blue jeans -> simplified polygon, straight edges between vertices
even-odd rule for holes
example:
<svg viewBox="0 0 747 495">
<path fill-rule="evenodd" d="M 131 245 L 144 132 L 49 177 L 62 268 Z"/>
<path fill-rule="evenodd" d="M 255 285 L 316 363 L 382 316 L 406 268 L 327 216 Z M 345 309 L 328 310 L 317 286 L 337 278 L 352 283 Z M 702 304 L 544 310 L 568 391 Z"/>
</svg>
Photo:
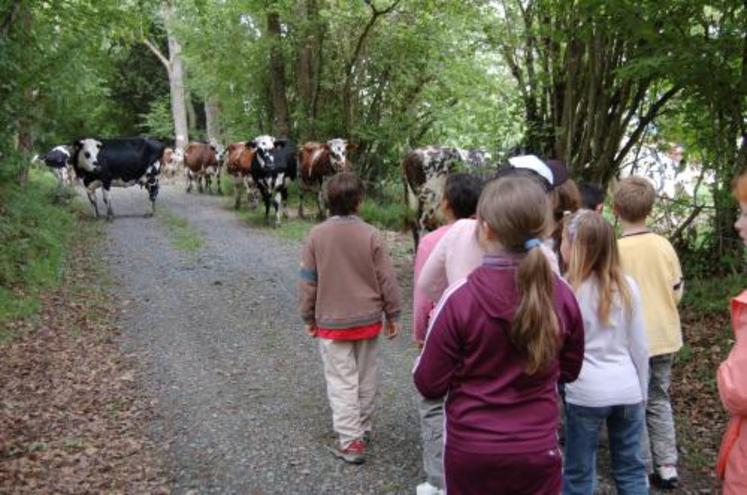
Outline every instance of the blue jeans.
<svg viewBox="0 0 747 495">
<path fill-rule="evenodd" d="M 618 493 L 622 495 L 643 495 L 649 493 L 647 475 L 641 449 L 641 436 L 643 432 L 645 416 L 645 409 L 643 404 L 611 406 L 607 407 L 585 407 L 566 403 L 566 432 L 563 495 L 593 495 L 596 485 L 596 458 L 599 434 L 604 421 L 607 425 L 610 447 L 612 470 Z"/>
</svg>

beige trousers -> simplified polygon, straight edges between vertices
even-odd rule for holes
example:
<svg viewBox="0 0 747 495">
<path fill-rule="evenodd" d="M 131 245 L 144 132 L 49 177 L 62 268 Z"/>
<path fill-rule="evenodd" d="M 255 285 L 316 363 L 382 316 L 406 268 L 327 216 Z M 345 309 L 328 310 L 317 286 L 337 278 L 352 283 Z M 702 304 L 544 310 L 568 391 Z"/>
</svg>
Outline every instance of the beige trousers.
<svg viewBox="0 0 747 495">
<path fill-rule="evenodd" d="M 372 339 L 352 341 L 324 339 L 319 339 L 329 402 L 333 415 L 333 428 L 339 436 L 340 446 L 345 449 L 353 440 L 361 438 L 365 431 L 371 431 L 371 421 L 377 389 L 377 357 L 379 344 L 378 337 Z"/>
</svg>

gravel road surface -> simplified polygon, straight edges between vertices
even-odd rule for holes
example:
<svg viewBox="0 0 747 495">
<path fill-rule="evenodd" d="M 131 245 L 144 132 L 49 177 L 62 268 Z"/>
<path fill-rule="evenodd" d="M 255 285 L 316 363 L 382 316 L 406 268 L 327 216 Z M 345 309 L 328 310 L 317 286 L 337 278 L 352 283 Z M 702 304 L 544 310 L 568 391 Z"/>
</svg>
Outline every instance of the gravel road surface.
<svg viewBox="0 0 747 495">
<path fill-rule="evenodd" d="M 382 346 L 380 373 L 380 399 L 374 425 L 376 435 L 366 464 L 352 467 L 334 459 L 326 449 L 334 441 L 317 343 L 304 335 L 296 309 L 296 283 L 300 245 L 248 227 L 222 206 L 220 197 L 184 193 L 182 186 L 164 186 L 157 207 L 188 220 L 203 238 L 203 246 L 193 253 L 172 249 L 169 230 L 161 217 L 143 218 L 149 207 L 145 193 L 136 188 L 118 189 L 113 193 L 115 220 L 108 228 L 107 250 L 115 284 L 115 294 L 123 306 L 120 323 L 124 350 L 140 354 L 143 364 L 142 382 L 155 401 L 157 418 L 152 427 L 154 437 L 162 444 L 176 493 L 304 494 L 365 494 L 414 493 L 414 486 L 421 481 L 419 430 L 410 371 L 416 353 L 410 344 L 408 332 Z M 404 315 L 404 329 L 408 328 L 410 315 Z"/>
</svg>

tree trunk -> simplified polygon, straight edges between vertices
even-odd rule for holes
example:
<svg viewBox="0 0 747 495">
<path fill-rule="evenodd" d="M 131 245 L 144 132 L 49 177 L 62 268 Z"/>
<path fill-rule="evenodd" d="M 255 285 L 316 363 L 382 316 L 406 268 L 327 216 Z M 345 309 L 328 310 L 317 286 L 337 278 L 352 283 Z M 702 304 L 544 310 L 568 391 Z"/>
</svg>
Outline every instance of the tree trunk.
<svg viewBox="0 0 747 495">
<path fill-rule="evenodd" d="M 299 51 L 296 74 L 297 90 L 303 122 L 296 122 L 299 127 L 299 135 L 302 140 L 313 137 L 315 127 L 313 109 L 314 92 L 316 85 L 316 69 L 320 52 L 320 27 L 318 21 L 318 9 L 316 0 L 306 0 L 302 14 L 306 20 L 303 30 L 303 44 Z"/>
<path fill-rule="evenodd" d="M 204 105 L 206 120 L 206 128 L 208 141 L 214 143 L 222 143 L 222 132 L 220 124 L 220 109 L 217 100 L 212 96 L 206 96 Z"/>
<path fill-rule="evenodd" d="M 282 49 L 281 29 L 279 15 L 277 12 L 270 12 L 267 17 L 268 25 L 268 31 L 271 43 L 270 50 L 270 87 L 272 99 L 273 109 L 272 132 L 275 137 L 289 137 L 291 128 L 286 91 L 285 66 Z"/>
<path fill-rule="evenodd" d="M 175 147 L 178 149 L 184 149 L 189 141 L 189 136 L 186 106 L 185 77 L 182 56 L 182 51 L 181 46 L 173 33 L 172 24 L 174 16 L 174 7 L 168 3 L 164 3 L 163 8 L 164 21 L 166 28 L 168 41 L 169 59 L 169 65 L 167 68 L 169 73 L 172 113 L 174 122 L 175 134 Z"/>
</svg>

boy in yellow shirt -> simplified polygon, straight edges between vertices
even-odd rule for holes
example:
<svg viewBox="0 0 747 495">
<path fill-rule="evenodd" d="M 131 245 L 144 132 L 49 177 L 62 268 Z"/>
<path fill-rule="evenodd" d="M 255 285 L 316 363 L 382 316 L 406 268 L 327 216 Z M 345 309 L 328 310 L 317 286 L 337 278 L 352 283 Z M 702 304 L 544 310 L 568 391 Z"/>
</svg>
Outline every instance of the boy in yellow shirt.
<svg viewBox="0 0 747 495">
<path fill-rule="evenodd" d="M 674 421 L 669 393 L 671 369 L 674 355 L 682 346 L 682 335 L 677 305 L 682 297 L 683 283 L 681 268 L 677 254 L 667 239 L 650 231 L 646 226 L 646 219 L 650 215 L 655 199 L 655 190 L 647 179 L 639 177 L 628 177 L 619 183 L 613 198 L 613 211 L 620 221 L 623 232 L 618 242 L 623 271 L 635 279 L 640 289 L 644 312 L 646 331 L 650 354 L 650 367 L 648 402 L 646 408 L 647 431 L 642 437 L 642 451 L 649 469 L 653 469 L 655 479 L 662 488 L 674 488 L 678 480 L 676 467 L 677 453 Z"/>
</svg>

